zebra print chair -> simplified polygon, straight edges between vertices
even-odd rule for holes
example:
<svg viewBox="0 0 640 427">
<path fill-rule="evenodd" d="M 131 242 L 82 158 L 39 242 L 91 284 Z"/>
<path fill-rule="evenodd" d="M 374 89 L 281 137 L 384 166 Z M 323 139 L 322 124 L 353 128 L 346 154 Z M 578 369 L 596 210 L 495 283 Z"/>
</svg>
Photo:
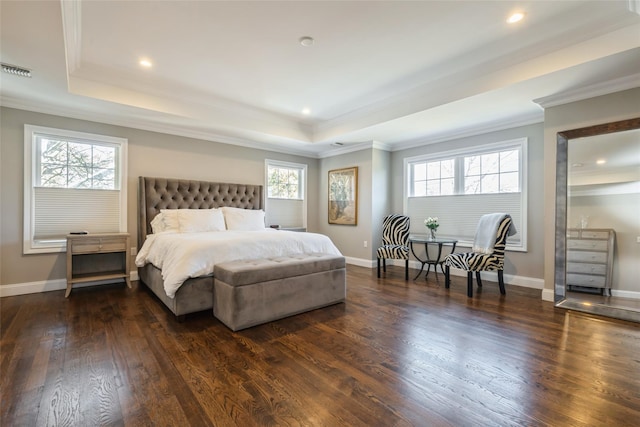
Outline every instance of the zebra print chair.
<svg viewBox="0 0 640 427">
<path fill-rule="evenodd" d="M 510 215 L 500 213 L 483 215 L 478 224 L 472 252 L 450 254 L 444 259 L 445 271 L 445 288 L 450 288 L 450 267 L 458 268 L 467 271 L 467 296 L 473 298 L 472 273 L 475 272 L 478 287 L 482 287 L 480 271 L 497 271 L 500 294 L 506 294 L 503 275 L 505 250 L 507 237 L 515 234 L 516 230 Z M 495 244 L 488 243 L 488 236 L 495 236 Z"/>
<path fill-rule="evenodd" d="M 383 225 L 383 245 L 377 249 L 377 274 L 380 279 L 380 261 L 382 258 L 383 269 L 386 274 L 386 259 L 405 259 L 405 280 L 408 280 L 409 262 L 409 239 L 410 217 L 402 215 L 389 215 L 384 218 Z"/>
</svg>

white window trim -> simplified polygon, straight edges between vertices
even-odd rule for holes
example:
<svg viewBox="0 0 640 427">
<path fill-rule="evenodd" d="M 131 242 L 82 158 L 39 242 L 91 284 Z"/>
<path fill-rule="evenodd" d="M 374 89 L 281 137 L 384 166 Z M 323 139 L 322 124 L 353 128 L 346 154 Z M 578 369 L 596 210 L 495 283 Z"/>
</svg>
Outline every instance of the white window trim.
<svg viewBox="0 0 640 427">
<path fill-rule="evenodd" d="M 443 160 L 461 156 L 467 156 L 478 155 L 489 151 L 506 150 L 510 148 L 519 148 L 521 153 L 521 167 L 519 171 L 520 175 L 521 188 L 520 195 L 521 198 L 520 203 L 522 209 L 521 216 L 523 226 L 518 231 L 521 236 L 521 242 L 517 245 L 513 245 L 507 244 L 506 250 L 520 252 L 527 252 L 528 196 L 528 137 L 520 138 L 470 147 L 415 156 L 404 158 L 403 183 L 403 210 L 404 214 L 408 214 L 409 191 L 411 187 L 411 180 L 410 165 L 417 162 Z M 457 245 L 461 247 L 471 247 L 474 241 L 459 241 Z M 468 196 L 463 194 L 459 194 L 460 198 Z M 439 197 L 437 196 L 427 196 L 430 197 Z"/>
<path fill-rule="evenodd" d="M 36 181 L 36 165 L 37 159 L 33 156 L 36 149 L 36 134 L 46 134 L 69 138 L 116 144 L 120 145 L 119 156 L 119 175 L 117 179 L 120 184 L 120 220 L 119 224 L 120 232 L 126 232 L 127 228 L 127 157 L 128 139 L 53 128 L 24 124 L 24 199 L 23 232 L 23 254 L 66 252 L 66 240 L 54 240 L 38 241 L 33 239 L 33 232 L 35 228 L 35 219 L 34 212 L 35 204 L 34 189 L 33 185 Z"/>
<path fill-rule="evenodd" d="M 308 166 L 304 164 L 289 162 L 277 160 L 265 159 L 265 165 L 264 172 L 265 176 L 264 180 L 265 184 L 265 211 L 267 211 L 270 197 L 268 195 L 268 178 L 269 166 L 281 167 L 293 169 L 300 169 L 302 173 L 301 199 L 285 199 L 288 200 L 302 200 L 303 204 L 303 210 L 302 214 L 303 222 L 303 228 L 307 228 L 307 184 Z M 279 199 L 278 197 L 273 199 Z"/>
</svg>

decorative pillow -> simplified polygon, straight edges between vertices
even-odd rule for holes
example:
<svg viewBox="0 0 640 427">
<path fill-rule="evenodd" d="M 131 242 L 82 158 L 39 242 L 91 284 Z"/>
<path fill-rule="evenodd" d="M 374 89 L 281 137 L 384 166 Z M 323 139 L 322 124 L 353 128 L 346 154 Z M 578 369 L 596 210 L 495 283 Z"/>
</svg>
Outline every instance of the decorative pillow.
<svg viewBox="0 0 640 427">
<path fill-rule="evenodd" d="M 178 219 L 180 231 L 181 233 L 194 232 L 223 231 L 225 230 L 225 220 L 221 210 L 213 208 L 214 209 L 182 209 L 178 210 Z"/>
<path fill-rule="evenodd" d="M 222 207 L 222 212 L 223 210 L 227 230 L 250 231 L 261 230 L 265 229 L 265 212 L 262 210 L 255 210 L 238 208 Z"/>
<path fill-rule="evenodd" d="M 152 228 L 152 231 L 154 234 L 171 231 L 172 232 L 179 232 L 179 226 L 177 213 L 177 209 L 162 209 L 160 213 L 156 215 L 150 224 Z"/>
</svg>

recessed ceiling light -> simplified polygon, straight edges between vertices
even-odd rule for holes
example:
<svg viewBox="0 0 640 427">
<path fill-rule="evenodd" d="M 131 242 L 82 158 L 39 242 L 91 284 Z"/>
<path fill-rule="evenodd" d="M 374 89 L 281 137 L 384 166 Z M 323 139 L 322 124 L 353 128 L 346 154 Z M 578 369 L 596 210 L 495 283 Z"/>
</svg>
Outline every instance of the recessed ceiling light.
<svg viewBox="0 0 640 427">
<path fill-rule="evenodd" d="M 516 12 L 509 16 L 509 17 L 506 22 L 511 24 L 516 23 L 520 21 L 524 18 L 525 15 L 524 12 Z"/>
<path fill-rule="evenodd" d="M 309 115 L 311 112 L 312 111 L 308 108 L 303 108 L 302 110 L 302 114 L 307 115 Z"/>
<path fill-rule="evenodd" d="M 606 160 L 604 159 L 599 159 L 595 162 L 599 165 L 605 164 L 606 162 Z"/>
<path fill-rule="evenodd" d="M 153 64 L 152 63 L 150 60 L 146 59 L 141 59 L 139 62 L 139 64 L 143 67 L 147 68 L 151 68 Z"/>
<path fill-rule="evenodd" d="M 304 36 L 299 39 L 300 44 L 303 46 L 308 47 L 313 45 L 314 44 L 314 40 L 313 38 L 308 36 Z"/>
<path fill-rule="evenodd" d="M 573 162 L 572 167 L 576 167 L 577 168 L 585 166 L 582 164 L 584 163 L 582 163 L 576 162 L 578 163 L 574 163 Z"/>
</svg>

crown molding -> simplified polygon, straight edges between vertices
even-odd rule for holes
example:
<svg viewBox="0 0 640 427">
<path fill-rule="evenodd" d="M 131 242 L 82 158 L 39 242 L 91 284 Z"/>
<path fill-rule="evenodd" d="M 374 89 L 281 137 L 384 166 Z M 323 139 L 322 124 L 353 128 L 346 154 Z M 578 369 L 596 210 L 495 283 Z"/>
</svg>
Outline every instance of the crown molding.
<svg viewBox="0 0 640 427">
<path fill-rule="evenodd" d="M 368 142 L 351 143 L 354 145 L 344 146 L 331 150 L 327 150 L 317 153 L 317 158 L 326 158 L 333 157 L 349 153 L 370 149 L 376 149 L 384 151 L 392 151 L 391 145 L 383 143 L 379 141 L 366 141 Z"/>
<path fill-rule="evenodd" d="M 495 132 L 544 122 L 544 115 L 542 111 L 531 114 L 524 115 L 506 120 L 497 121 L 490 123 L 486 123 L 436 135 L 432 137 L 422 138 L 394 145 L 390 151 L 399 151 L 423 146 L 438 143 Z"/>
<path fill-rule="evenodd" d="M 190 138 L 219 143 L 286 154 L 301 156 L 311 158 L 319 158 L 318 148 L 309 143 L 308 149 L 298 149 L 241 138 L 211 132 L 195 130 L 179 126 L 172 126 L 164 124 L 151 123 L 132 120 L 118 116 L 110 116 L 100 113 L 98 114 L 41 103 L 33 104 L 1 95 L 0 104 L 4 107 L 18 109 L 36 113 L 46 114 L 61 117 L 88 121 L 117 126 Z"/>
<path fill-rule="evenodd" d="M 640 87 L 640 73 L 588 86 L 576 88 L 545 97 L 534 99 L 533 102 L 544 108 L 547 108 L 596 97 L 635 88 Z"/>
</svg>

